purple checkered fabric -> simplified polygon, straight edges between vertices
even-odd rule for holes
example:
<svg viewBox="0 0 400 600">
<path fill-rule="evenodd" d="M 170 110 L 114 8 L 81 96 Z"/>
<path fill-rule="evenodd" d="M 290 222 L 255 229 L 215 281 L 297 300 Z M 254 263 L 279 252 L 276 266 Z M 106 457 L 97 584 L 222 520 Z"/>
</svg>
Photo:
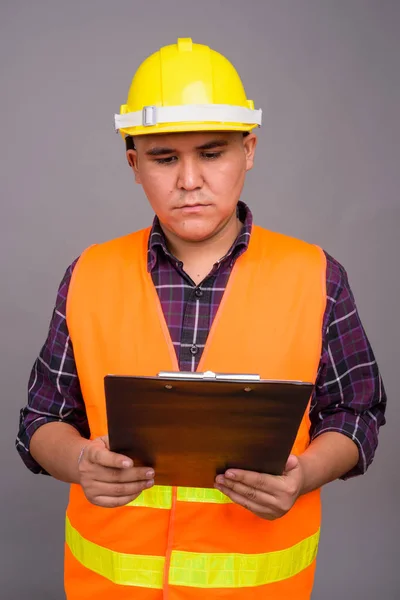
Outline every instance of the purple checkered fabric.
<svg viewBox="0 0 400 600">
<path fill-rule="evenodd" d="M 378 430 L 385 422 L 386 395 L 374 355 L 360 320 L 344 267 L 327 254 L 326 284 L 327 290 L 327 304 L 323 322 L 323 344 L 317 380 L 310 408 L 311 432 L 312 439 L 327 431 L 339 432 L 351 438 L 358 445 L 360 458 L 357 466 L 342 478 L 346 478 L 363 473 L 372 462 L 378 441 Z M 148 267 L 157 290 L 181 370 L 194 371 L 199 363 L 212 323 L 219 306 L 235 261 L 247 249 L 252 227 L 252 215 L 250 209 L 241 201 L 238 206 L 238 214 L 243 224 L 241 232 L 227 255 L 215 264 L 208 276 L 197 286 L 184 271 L 180 262 L 169 252 L 159 221 L 155 217 L 149 240 Z M 86 438 L 90 433 L 65 315 L 68 290 L 76 260 L 67 270 L 59 288 L 55 307 L 46 341 L 33 367 L 29 382 L 28 403 L 20 412 L 20 425 L 16 446 L 27 467 L 35 473 L 43 472 L 29 452 L 30 441 L 34 432 L 43 424 L 53 421 L 61 421 L 71 424 Z"/>
</svg>

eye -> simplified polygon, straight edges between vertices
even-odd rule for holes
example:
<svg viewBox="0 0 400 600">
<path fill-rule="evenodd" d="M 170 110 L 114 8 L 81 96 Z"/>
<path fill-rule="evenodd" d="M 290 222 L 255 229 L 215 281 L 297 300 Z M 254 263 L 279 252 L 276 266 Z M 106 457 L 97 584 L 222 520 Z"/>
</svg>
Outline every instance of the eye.
<svg viewBox="0 0 400 600">
<path fill-rule="evenodd" d="M 176 156 L 171 156 L 169 157 L 156 159 L 155 161 L 157 164 L 164 165 L 168 165 L 173 163 L 176 162 L 177 158 Z"/>
<path fill-rule="evenodd" d="M 206 152 L 202 153 L 202 157 L 206 159 L 207 160 L 214 160 L 219 158 L 220 156 L 221 158 L 222 152 L 220 151 L 218 152 Z"/>
</svg>

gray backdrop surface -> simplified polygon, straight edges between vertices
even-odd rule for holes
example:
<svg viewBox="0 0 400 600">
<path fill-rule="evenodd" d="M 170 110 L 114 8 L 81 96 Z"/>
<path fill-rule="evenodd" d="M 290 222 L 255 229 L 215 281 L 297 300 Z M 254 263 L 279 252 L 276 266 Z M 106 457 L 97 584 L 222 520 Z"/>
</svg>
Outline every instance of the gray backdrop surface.
<svg viewBox="0 0 400 600">
<path fill-rule="evenodd" d="M 252 207 L 258 224 L 320 244 L 346 267 L 365 328 L 373 345 L 389 396 L 388 425 L 382 429 L 378 455 L 366 476 L 346 483 L 336 481 L 324 490 L 323 530 L 313 599 L 392 600 L 400 597 L 398 558 L 400 482 L 397 455 L 400 418 L 396 380 L 399 361 L 399 323 L 400 125 L 400 2 L 395 0 L 214 0 L 188 1 L 67 0 L 2 0 L 0 4 L 1 120 L 0 168 L 1 228 L 1 430 L 0 597 L 5 600 L 52 600 L 62 598 L 63 513 L 67 498 L 67 486 L 49 478 L 29 474 L 13 449 L 20 407 L 25 403 L 28 374 L 46 335 L 57 288 L 66 267 L 87 246 L 148 225 L 152 215 L 140 187 L 135 186 L 125 161 L 122 141 L 113 133 L 113 114 L 125 100 L 131 76 L 142 59 L 162 45 L 187 36 L 225 53 L 239 69 L 249 95 L 265 111 L 255 168 L 249 175 L 243 198 Z"/>
</svg>

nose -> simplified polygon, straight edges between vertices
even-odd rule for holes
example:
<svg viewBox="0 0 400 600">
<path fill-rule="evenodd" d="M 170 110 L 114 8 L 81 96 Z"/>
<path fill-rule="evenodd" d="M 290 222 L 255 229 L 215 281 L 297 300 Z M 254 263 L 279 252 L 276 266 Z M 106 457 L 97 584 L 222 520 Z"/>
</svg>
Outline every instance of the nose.
<svg viewBox="0 0 400 600">
<path fill-rule="evenodd" d="M 195 157 L 185 157 L 181 159 L 179 166 L 178 177 L 177 185 L 179 189 L 186 191 L 193 191 L 199 189 L 203 186 L 203 178 L 200 165 Z"/>
</svg>

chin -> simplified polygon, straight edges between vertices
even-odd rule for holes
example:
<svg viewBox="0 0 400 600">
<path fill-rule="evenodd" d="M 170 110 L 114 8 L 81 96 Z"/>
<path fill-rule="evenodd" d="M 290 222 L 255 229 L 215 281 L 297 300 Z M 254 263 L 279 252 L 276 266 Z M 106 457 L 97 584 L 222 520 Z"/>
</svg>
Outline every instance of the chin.
<svg viewBox="0 0 400 600">
<path fill-rule="evenodd" d="M 206 240 L 211 237 L 215 233 L 215 229 L 211 227 L 192 227 L 178 227 L 173 230 L 176 236 L 183 240 L 190 242 L 201 242 Z"/>
<path fill-rule="evenodd" d="M 213 232 L 205 233 L 191 233 L 186 231 L 181 233 L 177 231 L 176 235 L 181 239 L 187 242 L 201 242 L 205 241 L 211 237 Z"/>
</svg>

